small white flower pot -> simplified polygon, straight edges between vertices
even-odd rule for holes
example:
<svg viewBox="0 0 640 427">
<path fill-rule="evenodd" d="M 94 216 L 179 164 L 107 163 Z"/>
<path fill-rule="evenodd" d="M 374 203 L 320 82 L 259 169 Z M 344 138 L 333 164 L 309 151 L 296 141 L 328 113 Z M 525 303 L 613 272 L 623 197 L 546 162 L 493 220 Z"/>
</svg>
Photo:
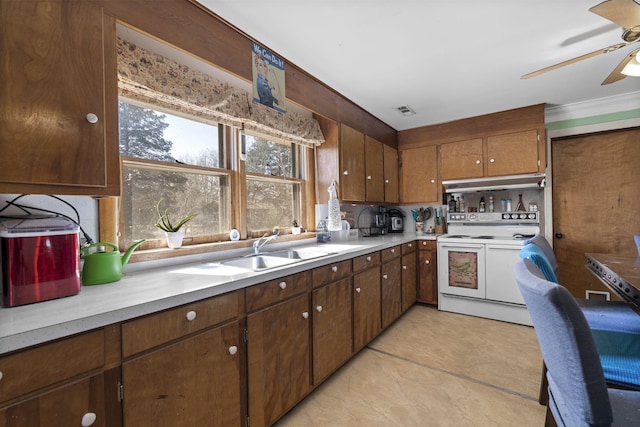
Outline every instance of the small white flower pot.
<svg viewBox="0 0 640 427">
<path fill-rule="evenodd" d="M 301 227 L 292 227 L 292 234 L 296 235 L 301 234 Z"/>
<path fill-rule="evenodd" d="M 165 232 L 165 234 L 167 242 L 169 248 L 176 249 L 181 247 L 185 233 L 183 230 L 180 230 L 176 232 Z"/>
</svg>

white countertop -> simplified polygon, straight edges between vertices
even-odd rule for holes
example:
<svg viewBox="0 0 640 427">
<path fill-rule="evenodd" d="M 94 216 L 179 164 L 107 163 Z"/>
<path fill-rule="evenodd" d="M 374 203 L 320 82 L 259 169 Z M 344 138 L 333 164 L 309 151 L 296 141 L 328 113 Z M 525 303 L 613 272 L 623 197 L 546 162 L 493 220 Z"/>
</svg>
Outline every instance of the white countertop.
<svg viewBox="0 0 640 427">
<path fill-rule="evenodd" d="M 206 263 L 226 258 L 223 252 L 211 253 L 211 259 L 201 262 L 129 272 L 125 269 L 125 273 L 120 281 L 103 285 L 83 286 L 79 294 L 64 298 L 10 308 L 0 308 L 0 354 L 6 353 L 56 339 L 174 307 L 190 303 L 281 277 L 418 239 L 436 240 L 434 235 L 417 236 L 407 233 L 377 237 L 355 238 L 318 244 L 313 240 L 306 240 L 296 243 L 268 245 L 265 250 L 285 249 L 291 247 L 312 247 L 328 252 L 335 252 L 335 255 L 299 262 L 287 266 L 256 272 L 245 270 L 228 271 L 223 275 L 216 275 L 217 270 Z"/>
</svg>

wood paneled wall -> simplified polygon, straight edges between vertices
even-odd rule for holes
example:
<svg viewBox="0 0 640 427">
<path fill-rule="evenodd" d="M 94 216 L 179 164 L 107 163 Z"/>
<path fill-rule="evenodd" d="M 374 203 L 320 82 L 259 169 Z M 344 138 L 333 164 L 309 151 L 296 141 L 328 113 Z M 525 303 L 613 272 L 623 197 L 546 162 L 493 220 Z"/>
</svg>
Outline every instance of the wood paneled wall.
<svg viewBox="0 0 640 427">
<path fill-rule="evenodd" d="M 114 17 L 123 23 L 201 58 L 220 68 L 248 81 L 252 81 L 251 54 L 251 38 L 224 21 L 215 14 L 188 0 L 157 1 L 141 0 L 89 0 L 104 7 L 105 13 Z M 393 147 L 397 147 L 397 131 L 373 116 L 355 104 L 293 64 L 287 61 L 285 69 L 287 98 L 313 112 L 339 122 L 344 123 Z M 264 46 L 277 54 L 277 47 Z"/>
</svg>

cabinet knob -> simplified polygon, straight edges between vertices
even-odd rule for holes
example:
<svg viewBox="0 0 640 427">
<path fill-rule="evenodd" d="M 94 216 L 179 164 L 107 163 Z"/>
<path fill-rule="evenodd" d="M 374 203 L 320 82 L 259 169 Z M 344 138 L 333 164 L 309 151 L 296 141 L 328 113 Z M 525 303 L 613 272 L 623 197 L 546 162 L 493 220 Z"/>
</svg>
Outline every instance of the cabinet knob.
<svg viewBox="0 0 640 427">
<path fill-rule="evenodd" d="M 197 315 L 195 311 L 192 310 L 186 313 L 186 319 L 189 321 L 193 321 L 196 317 Z"/>
<path fill-rule="evenodd" d="M 410 247 L 412 247 L 412 243 L 408 243 L 408 247 L 412 248 Z"/>
<path fill-rule="evenodd" d="M 384 278 L 382 279 L 386 279 L 384 280 L 388 279 L 388 275 L 386 274 L 385 273 L 382 277 Z"/>
<path fill-rule="evenodd" d="M 98 117 L 96 114 L 92 113 L 88 113 L 86 116 L 86 119 L 89 123 L 94 124 L 98 122 Z"/>
<path fill-rule="evenodd" d="M 309 317 L 309 313 L 305 311 L 305 312 L 302 313 L 302 317 L 305 319 L 307 319 Z"/>
<path fill-rule="evenodd" d="M 1 370 L 0 373 L 0 380 L 2 380 L 3 374 Z"/>
<path fill-rule="evenodd" d="M 361 291 L 361 289 L 362 288 L 359 287 L 355 288 L 355 291 L 358 293 L 362 292 Z"/>
<path fill-rule="evenodd" d="M 95 413 L 93 413 L 89 412 L 84 414 L 81 421 L 81 426 L 83 427 L 87 427 L 93 425 L 96 420 L 97 417 Z"/>
<path fill-rule="evenodd" d="M 426 243 L 428 242 L 424 241 L 422 242 L 423 246 L 426 246 L 428 244 Z"/>
<path fill-rule="evenodd" d="M 475 160 L 477 161 L 474 163 L 479 164 L 482 162 L 480 160 Z"/>
<path fill-rule="evenodd" d="M 402 268 L 403 270 L 407 270 L 407 266 L 405 265 L 403 265 Z"/>
<path fill-rule="evenodd" d="M 389 251 L 391 251 L 391 253 L 395 253 L 395 248 L 393 248 Z"/>
<path fill-rule="evenodd" d="M 349 170 L 345 170 L 344 172 L 343 170 L 343 175 L 345 175 L 345 176 L 349 174 L 348 171 Z"/>
<path fill-rule="evenodd" d="M 385 181 L 385 184 L 389 184 L 389 180 L 387 178 Z"/>
<path fill-rule="evenodd" d="M 367 176 L 367 180 L 371 180 L 373 178 L 370 176 L 371 175 Z"/>
<path fill-rule="evenodd" d="M 279 287 L 284 290 L 285 289 L 287 285 L 285 281 L 279 283 Z"/>
<path fill-rule="evenodd" d="M 369 263 L 371 260 L 371 256 L 367 256 L 366 259 Z"/>
<path fill-rule="evenodd" d="M 335 272 L 334 273 L 338 271 L 338 267 L 336 266 L 332 266 L 331 270 L 333 271 L 331 272 Z"/>
<path fill-rule="evenodd" d="M 230 355 L 232 355 L 232 356 L 236 354 L 238 350 L 237 346 L 230 346 L 228 350 Z"/>
<path fill-rule="evenodd" d="M 323 307 L 319 305 L 319 306 L 316 307 L 316 309 L 318 312 L 322 312 L 323 308 Z"/>
<path fill-rule="evenodd" d="M 435 179 L 431 179 L 430 183 L 431 182 L 433 184 L 435 184 Z"/>
<path fill-rule="evenodd" d="M 425 264 L 430 264 L 430 260 L 425 260 Z"/>
<path fill-rule="evenodd" d="M 489 161 L 491 162 L 489 163 L 494 163 L 495 161 L 494 157 L 493 159 L 492 157 Z"/>
</svg>

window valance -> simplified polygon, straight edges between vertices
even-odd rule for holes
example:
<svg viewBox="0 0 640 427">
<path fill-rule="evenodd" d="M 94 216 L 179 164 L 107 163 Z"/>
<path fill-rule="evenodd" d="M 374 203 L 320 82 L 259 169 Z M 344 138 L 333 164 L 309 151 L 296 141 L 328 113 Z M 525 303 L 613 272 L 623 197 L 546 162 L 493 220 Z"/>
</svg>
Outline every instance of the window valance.
<svg viewBox="0 0 640 427">
<path fill-rule="evenodd" d="M 234 87 L 207 74 L 140 47 L 126 40 L 118 38 L 118 83 L 120 95 L 125 97 L 201 117 L 232 126 L 240 127 L 269 137 L 312 147 L 324 143 L 324 138 L 317 121 L 292 111 L 283 114 L 263 105 L 251 102 L 251 96 L 247 91 Z"/>
</svg>

